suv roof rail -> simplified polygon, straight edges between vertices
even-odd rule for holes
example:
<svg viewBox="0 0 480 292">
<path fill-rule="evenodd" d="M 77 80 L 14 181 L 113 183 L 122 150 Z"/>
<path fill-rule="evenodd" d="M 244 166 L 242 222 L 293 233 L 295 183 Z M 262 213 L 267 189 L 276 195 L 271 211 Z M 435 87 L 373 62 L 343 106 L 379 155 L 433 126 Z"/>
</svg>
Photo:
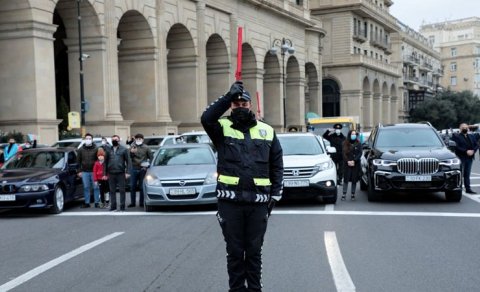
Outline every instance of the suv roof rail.
<svg viewBox="0 0 480 292">
<path fill-rule="evenodd" d="M 431 123 L 428 121 L 421 121 L 417 123 L 422 124 L 426 124 L 432 127 L 433 127 Z"/>
<path fill-rule="evenodd" d="M 383 124 L 382 123 L 378 123 L 377 127 L 378 126 L 379 127 L 383 127 Z"/>
</svg>

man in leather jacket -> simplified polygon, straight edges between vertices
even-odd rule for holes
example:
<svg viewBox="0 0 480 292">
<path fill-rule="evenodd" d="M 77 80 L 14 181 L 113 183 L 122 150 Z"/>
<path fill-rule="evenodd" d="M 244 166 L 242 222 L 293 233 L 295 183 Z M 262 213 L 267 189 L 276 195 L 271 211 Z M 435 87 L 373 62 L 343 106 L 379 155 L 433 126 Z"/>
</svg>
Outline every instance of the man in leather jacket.
<svg viewBox="0 0 480 292">
<path fill-rule="evenodd" d="M 251 110 L 252 105 L 250 94 L 244 90 L 242 81 L 237 81 L 231 87 L 229 92 L 219 98 L 206 109 L 201 118 L 202 125 L 212 141 L 218 152 L 218 161 L 217 168 L 218 176 L 217 187 L 218 209 L 217 218 L 220 224 L 226 244 L 227 256 L 227 265 L 230 291 L 248 291 L 261 291 L 262 287 L 261 278 L 262 264 L 261 251 L 267 226 L 268 217 L 275 202 L 281 199 L 283 184 L 283 162 L 281 146 L 272 127 L 260 121 L 256 120 L 255 115 Z M 229 108 L 233 109 L 229 117 L 220 118 Z"/>
</svg>

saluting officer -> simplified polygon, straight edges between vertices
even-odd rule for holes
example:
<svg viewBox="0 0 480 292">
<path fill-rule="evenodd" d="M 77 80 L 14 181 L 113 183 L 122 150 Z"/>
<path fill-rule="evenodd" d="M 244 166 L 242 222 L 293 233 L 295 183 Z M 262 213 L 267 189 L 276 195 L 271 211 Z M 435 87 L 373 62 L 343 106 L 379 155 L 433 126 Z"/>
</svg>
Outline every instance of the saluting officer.
<svg viewBox="0 0 480 292">
<path fill-rule="evenodd" d="M 217 166 L 218 178 L 217 187 L 218 209 L 217 218 L 220 224 L 226 244 L 230 291 L 251 291 L 261 291 L 262 287 L 261 278 L 262 264 L 261 251 L 269 215 L 276 201 L 281 199 L 283 180 L 283 163 L 281 146 L 272 127 L 263 122 L 256 120 L 255 115 L 251 110 L 252 106 L 250 94 L 244 90 L 242 81 L 238 81 L 233 84 L 228 92 L 213 103 L 206 109 L 201 118 L 202 125 L 218 151 L 218 162 Z M 230 107 L 232 111 L 229 117 L 220 118 Z"/>
</svg>

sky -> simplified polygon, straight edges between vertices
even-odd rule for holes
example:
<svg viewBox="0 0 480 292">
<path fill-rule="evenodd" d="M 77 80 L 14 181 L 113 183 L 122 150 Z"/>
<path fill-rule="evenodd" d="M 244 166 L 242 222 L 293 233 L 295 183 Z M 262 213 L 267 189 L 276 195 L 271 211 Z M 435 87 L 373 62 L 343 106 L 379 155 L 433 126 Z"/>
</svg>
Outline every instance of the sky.
<svg viewBox="0 0 480 292">
<path fill-rule="evenodd" d="M 419 31 L 420 26 L 423 24 L 427 24 L 476 16 L 480 17 L 480 0 L 393 0 L 394 4 L 390 8 L 390 14 L 391 14 L 405 24 L 417 31 Z"/>
</svg>

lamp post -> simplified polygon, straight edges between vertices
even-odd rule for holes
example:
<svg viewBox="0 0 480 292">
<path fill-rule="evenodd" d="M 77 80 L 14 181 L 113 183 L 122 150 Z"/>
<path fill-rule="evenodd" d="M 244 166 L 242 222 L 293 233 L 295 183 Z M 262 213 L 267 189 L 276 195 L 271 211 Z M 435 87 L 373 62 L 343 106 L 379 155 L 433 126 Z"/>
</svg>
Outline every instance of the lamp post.
<svg viewBox="0 0 480 292">
<path fill-rule="evenodd" d="M 81 25 L 80 2 L 83 0 L 77 0 L 77 15 L 78 27 L 79 49 L 79 62 L 80 70 L 79 68 L 80 82 L 80 94 L 81 106 L 80 121 L 81 133 L 81 137 L 84 137 L 86 133 L 85 124 L 85 109 L 86 111 L 85 105 L 84 84 L 83 67 L 83 63 L 84 59 L 88 58 L 88 55 L 84 55 L 82 49 L 82 40 Z"/>
<path fill-rule="evenodd" d="M 279 47 L 282 58 L 282 70 L 283 90 L 283 127 L 285 132 L 287 126 L 286 117 L 286 73 L 285 55 L 292 55 L 295 53 L 295 49 L 293 43 L 290 39 L 283 38 L 281 39 L 275 39 L 272 43 L 272 47 L 269 51 L 271 54 L 276 55 Z"/>
</svg>

